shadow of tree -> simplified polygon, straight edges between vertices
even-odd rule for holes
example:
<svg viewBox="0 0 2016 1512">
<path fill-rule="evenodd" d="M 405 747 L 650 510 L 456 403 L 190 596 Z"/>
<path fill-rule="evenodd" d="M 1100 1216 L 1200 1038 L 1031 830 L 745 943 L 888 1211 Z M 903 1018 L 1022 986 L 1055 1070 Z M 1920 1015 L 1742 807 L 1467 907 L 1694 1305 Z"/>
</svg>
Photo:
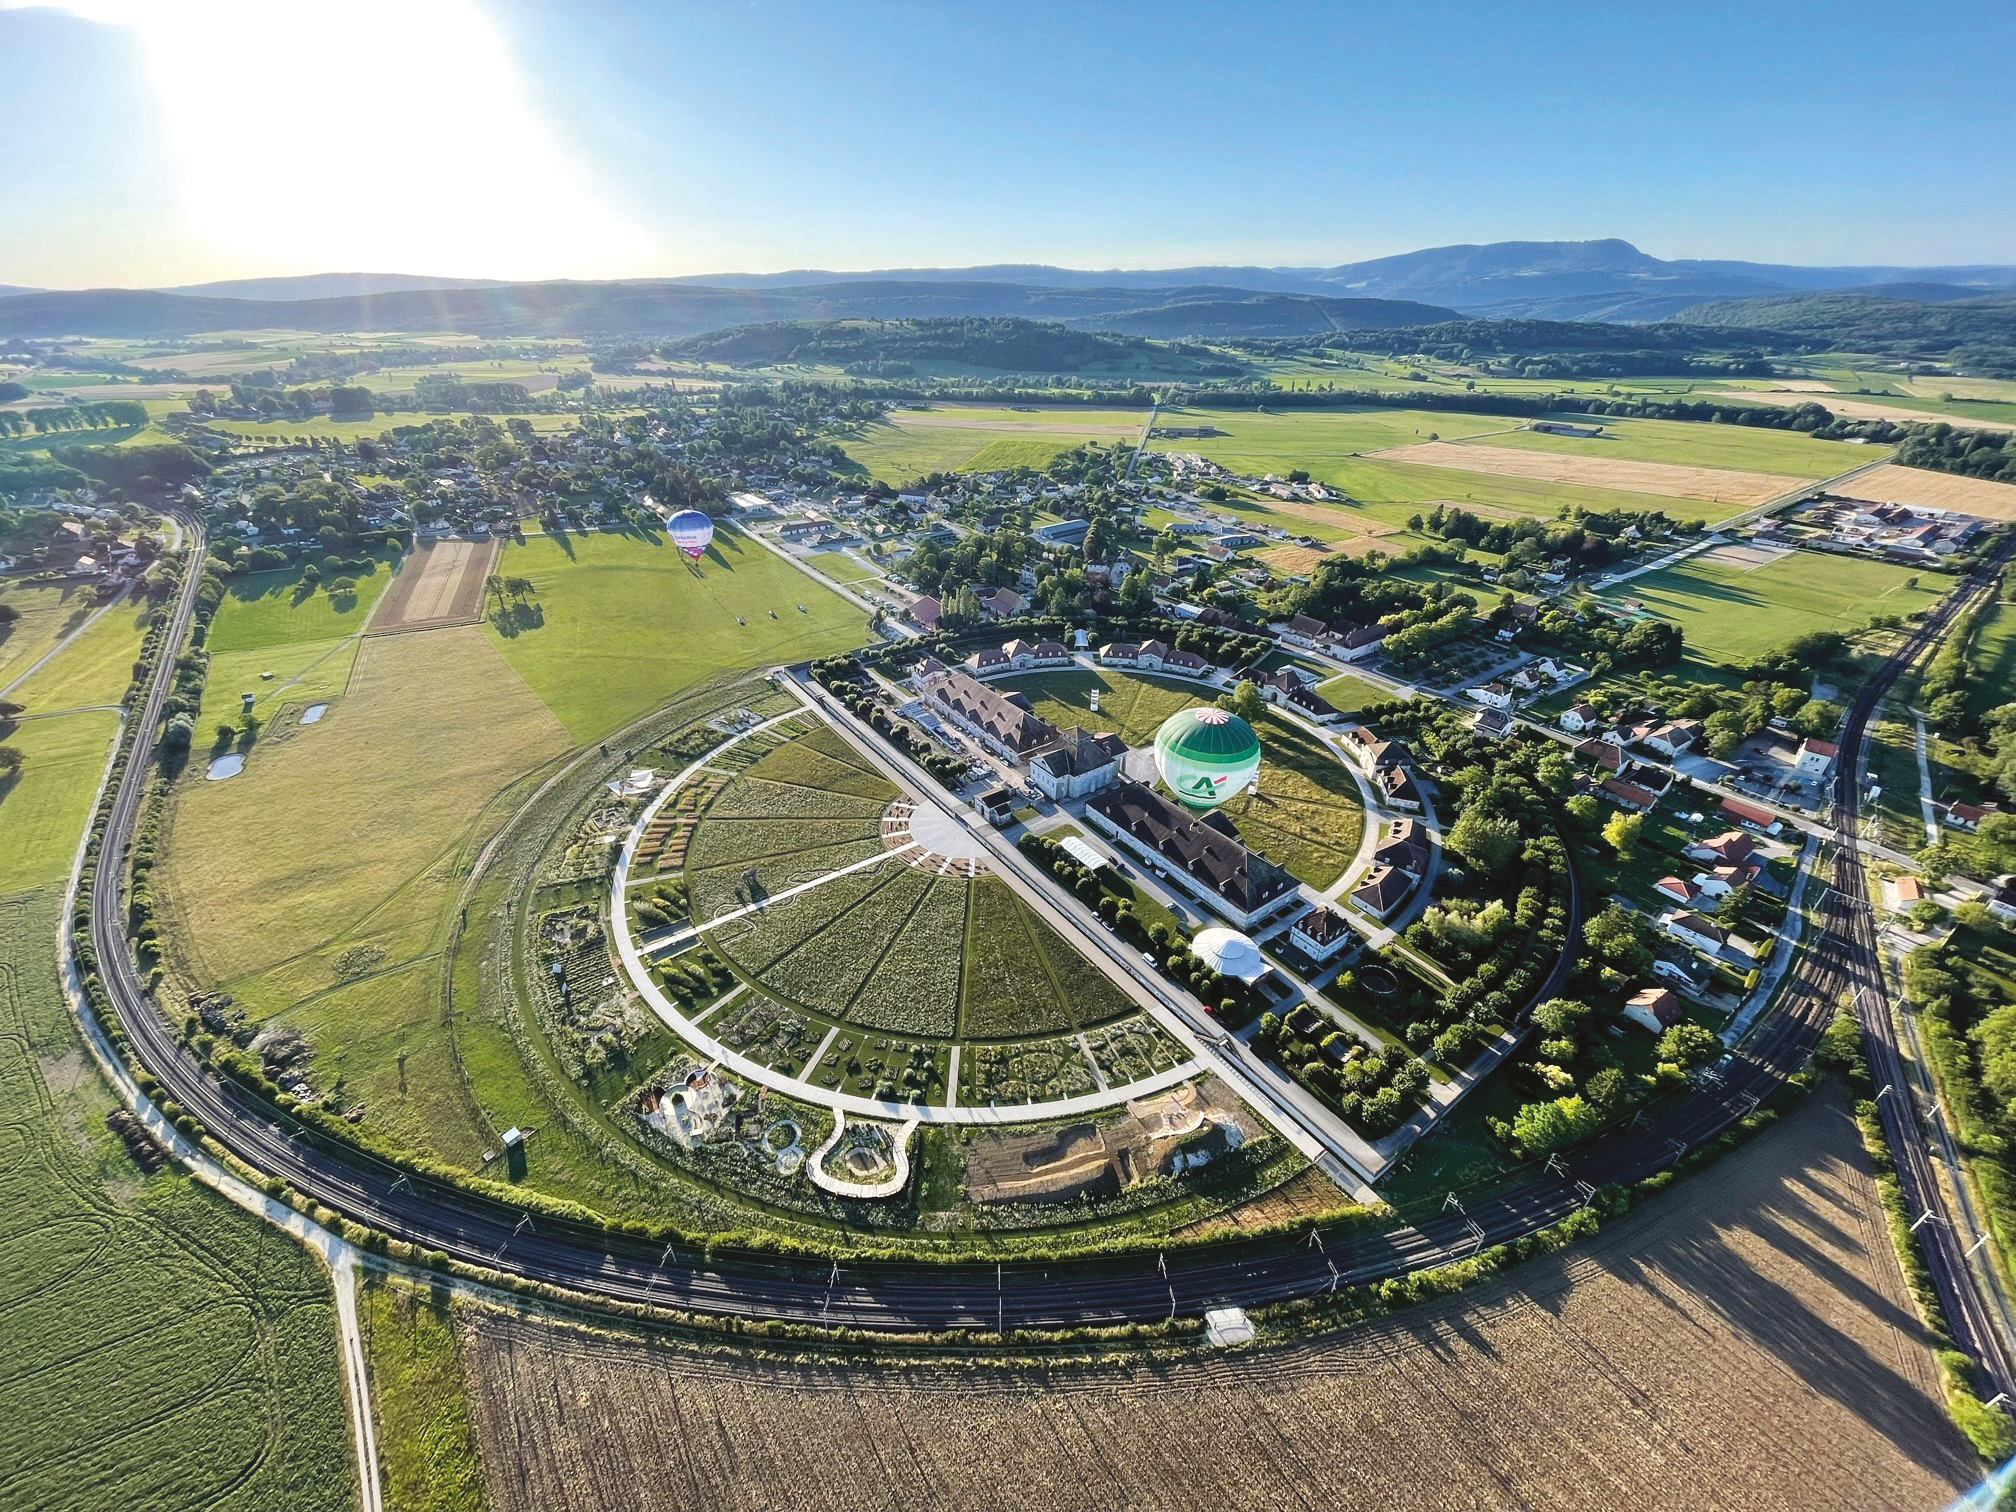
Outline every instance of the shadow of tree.
<svg viewBox="0 0 2016 1512">
<path fill-rule="evenodd" d="M 500 635 L 510 638 L 544 627 L 544 609 L 539 603 L 522 601 L 500 606 L 491 612 L 489 619 Z"/>
</svg>

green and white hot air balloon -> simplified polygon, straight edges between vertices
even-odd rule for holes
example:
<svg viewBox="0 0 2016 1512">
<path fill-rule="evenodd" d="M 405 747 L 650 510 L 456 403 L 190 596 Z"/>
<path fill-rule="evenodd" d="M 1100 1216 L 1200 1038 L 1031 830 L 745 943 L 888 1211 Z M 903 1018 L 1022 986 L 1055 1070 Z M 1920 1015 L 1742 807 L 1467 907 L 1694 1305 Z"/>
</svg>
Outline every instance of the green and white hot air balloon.
<svg viewBox="0 0 2016 1512">
<path fill-rule="evenodd" d="M 1170 716 L 1158 729 L 1155 739 L 1156 761 L 1162 780 L 1179 803 L 1196 811 L 1207 811 L 1243 792 L 1256 780 L 1261 760 L 1260 743 L 1250 724 L 1236 714 L 1214 707 L 1192 707 Z"/>
</svg>

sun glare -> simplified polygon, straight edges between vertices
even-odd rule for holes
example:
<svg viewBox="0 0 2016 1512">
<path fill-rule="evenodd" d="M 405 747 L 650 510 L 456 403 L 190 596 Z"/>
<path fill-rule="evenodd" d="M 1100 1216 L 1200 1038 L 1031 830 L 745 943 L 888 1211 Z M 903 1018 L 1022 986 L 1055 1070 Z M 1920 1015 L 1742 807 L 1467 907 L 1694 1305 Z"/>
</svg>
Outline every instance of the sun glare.
<svg viewBox="0 0 2016 1512">
<path fill-rule="evenodd" d="M 61 7 L 85 19 L 133 28 L 142 38 L 181 179 L 190 232 L 234 264 L 354 270 L 391 269 L 501 277 L 586 276 L 633 271 L 647 250 L 640 232 L 604 202 L 540 117 L 497 29 L 473 0 L 355 0 L 317 6 L 261 0 L 75 0 Z"/>
</svg>

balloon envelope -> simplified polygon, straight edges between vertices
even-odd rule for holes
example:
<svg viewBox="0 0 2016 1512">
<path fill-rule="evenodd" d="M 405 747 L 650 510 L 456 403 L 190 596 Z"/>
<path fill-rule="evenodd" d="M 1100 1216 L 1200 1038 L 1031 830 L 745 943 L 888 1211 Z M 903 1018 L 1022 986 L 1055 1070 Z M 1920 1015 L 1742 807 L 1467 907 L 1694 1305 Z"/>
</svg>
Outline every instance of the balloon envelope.
<svg viewBox="0 0 2016 1512">
<path fill-rule="evenodd" d="M 714 531 L 713 523 L 707 515 L 695 510 L 684 510 L 674 514 L 668 524 L 668 531 L 673 542 L 693 560 L 697 561 L 705 552 L 712 539 Z"/>
<path fill-rule="evenodd" d="M 1165 784 L 1180 803 L 1194 810 L 1209 810 L 1245 791 L 1257 776 L 1261 758 L 1260 742 L 1249 724 L 1235 713 L 1211 707 L 1186 709 L 1170 716 L 1158 729 L 1155 739 L 1156 765 Z"/>
</svg>

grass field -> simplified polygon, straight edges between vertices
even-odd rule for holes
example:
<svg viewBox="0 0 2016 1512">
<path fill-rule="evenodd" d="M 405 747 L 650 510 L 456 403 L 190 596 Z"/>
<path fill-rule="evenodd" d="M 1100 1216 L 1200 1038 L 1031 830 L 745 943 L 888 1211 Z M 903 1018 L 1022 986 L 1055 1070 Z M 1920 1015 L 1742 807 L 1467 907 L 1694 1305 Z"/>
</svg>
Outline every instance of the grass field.
<svg viewBox="0 0 2016 1512">
<path fill-rule="evenodd" d="M 1335 707 L 1348 714 L 1372 704 L 1388 701 L 1396 696 L 1392 690 L 1350 673 L 1345 673 L 1318 684 L 1317 692 Z"/>
<path fill-rule="evenodd" d="M 0 739 L 24 754 L 24 767 L 10 780 L 0 778 L 0 895 L 65 873 L 90 814 L 93 797 L 108 758 L 118 719 L 110 713 L 73 713 L 52 718 L 24 720 Z"/>
<path fill-rule="evenodd" d="M 1676 567 L 1629 580 L 1605 595 L 1613 601 L 1636 600 L 1652 613 L 1681 625 L 1688 645 L 1713 659 L 1742 662 L 1815 629 L 1854 631 L 1880 613 L 1906 615 L 1932 606 L 1951 583 L 1944 575 L 1871 561 L 1806 552 L 1789 552 L 1755 568 L 1714 561 L 1712 552 Z"/>
<path fill-rule="evenodd" d="M 6 697 L 35 713 L 119 704 L 132 681 L 133 669 L 152 611 L 146 605 L 129 599 L 111 606 L 50 661 L 21 680 Z M 1 673 L 0 684 L 9 680 Z"/>
<path fill-rule="evenodd" d="M 447 1300 L 374 1277 L 359 1289 L 360 1325 L 365 1336 L 377 1445 L 389 1512 L 482 1512 L 488 1505 L 465 1385 L 463 1350 L 458 1326 Z"/>
<path fill-rule="evenodd" d="M 1354 780 L 1339 757 L 1314 736 L 1269 711 L 1257 726 L 1263 753 L 1258 797 L 1239 796 L 1220 807 L 1247 843 L 1313 886 L 1324 887 L 1337 880 L 1354 856 L 1362 830 L 1363 810 Z M 1076 724 L 1121 735 L 1132 747 L 1149 745 L 1160 722 L 1179 709 L 1212 701 L 1210 690 L 1109 670 L 1096 673 L 1074 670 L 998 680 L 1000 686 L 1025 692 L 1039 716 L 1061 727 Z M 1089 712 L 1089 692 L 1100 688 L 1100 713 Z"/>
<path fill-rule="evenodd" d="M 228 580 L 224 596 L 213 619 L 206 644 L 213 654 L 332 639 L 361 630 L 392 576 L 390 555 L 374 563 L 370 572 L 355 574 L 356 592 L 332 595 L 324 584 L 307 590 L 298 568 L 242 575 Z"/>
<path fill-rule="evenodd" d="M 1065 406 L 1035 410 L 974 406 L 939 405 L 927 411 L 900 410 L 841 443 L 850 457 L 880 481 L 900 484 L 940 471 L 992 471 L 1019 467 L 1042 468 L 1063 452 L 1088 442 L 1135 442 L 1147 417 L 1146 411 L 1088 409 Z"/>
<path fill-rule="evenodd" d="M 827 655 L 867 641 L 864 615 L 756 543 L 724 528 L 695 572 L 665 539 L 606 533 L 562 538 L 539 536 L 505 546 L 497 571 L 534 581 L 543 623 L 507 634 L 491 623 L 482 631 L 546 704 L 576 743 L 598 739 L 699 681 L 725 673 Z"/>
<path fill-rule="evenodd" d="M 2002 598 L 1980 620 L 1970 652 L 1977 673 L 1967 689 L 1969 713 L 1978 719 L 1993 708 L 2016 699 L 2016 603 Z"/>
<path fill-rule="evenodd" d="M 482 806 L 498 789 L 570 744 L 558 724 L 472 627 L 368 640 L 360 651 L 349 694 L 323 722 L 257 745 L 243 774 L 222 782 L 185 781 L 177 796 L 168 861 L 155 875 L 201 980 L 234 982 L 344 935 L 407 888 L 425 880 L 437 899 L 446 882 L 437 871 Z M 414 913 L 418 900 L 408 897 L 395 912 Z"/>
<path fill-rule="evenodd" d="M 1824 478 L 1883 457 L 1887 448 L 1816 439 L 1803 433 L 1738 425 L 1591 416 L 1585 423 L 1603 426 L 1602 437 L 1580 438 L 1521 429 L 1488 437 L 1481 444 L 1581 457 L 1617 458 L 1690 467 L 1706 467 L 1782 475 L 1791 480 Z"/>
<path fill-rule="evenodd" d="M 948 1373 L 683 1352 L 650 1339 L 570 1330 L 498 1313 L 476 1318 L 469 1346 L 473 1413 L 489 1463 L 499 1512 L 567 1505 L 632 1506 L 665 1496 L 683 1506 L 792 1506 L 803 1486 L 851 1484 L 862 1512 L 929 1506 L 1271 1509 L 1376 1506 L 1394 1512 L 1465 1507 L 1730 1509 L 1943 1506 L 1980 1471 L 1941 1410 L 1937 1374 L 1889 1249 L 1872 1176 L 1838 1098 L 1809 1101 L 1754 1144 L 1581 1244 L 1463 1293 L 1306 1342 L 1183 1359 Z M 883 1474 L 869 1486 L 854 1477 L 864 1443 L 878 1446 Z M 1677 1446 L 1671 1455 L 1612 1452 L 1650 1441 Z M 670 1472 L 662 1446 L 681 1446 Z"/>
<path fill-rule="evenodd" d="M 62 864 L 37 879 L 43 890 L 0 899 L 0 1202 L 0 1306 L 6 1341 L 0 1373 L 0 1505 L 42 1509 L 191 1506 L 247 1512 L 349 1508 L 355 1495 L 329 1293 L 315 1261 L 291 1240 L 169 1171 L 146 1178 L 103 1122 L 113 1104 L 78 1042 L 57 988 L 54 959 Z"/>
<path fill-rule="evenodd" d="M 0 584 L 0 604 L 16 610 L 19 617 L 0 629 L 0 688 L 10 684 L 68 634 L 80 627 L 97 607 L 96 594 L 75 584 L 40 584 L 9 582 Z"/>
<path fill-rule="evenodd" d="M 339 696 L 345 689 L 358 655 L 360 643 L 356 636 L 313 642 L 292 642 L 265 648 L 214 654 L 198 718 L 198 746 L 200 750 L 217 722 L 237 722 L 243 692 L 255 694 L 254 717 L 266 723 L 290 704 L 298 707 Z"/>
</svg>

